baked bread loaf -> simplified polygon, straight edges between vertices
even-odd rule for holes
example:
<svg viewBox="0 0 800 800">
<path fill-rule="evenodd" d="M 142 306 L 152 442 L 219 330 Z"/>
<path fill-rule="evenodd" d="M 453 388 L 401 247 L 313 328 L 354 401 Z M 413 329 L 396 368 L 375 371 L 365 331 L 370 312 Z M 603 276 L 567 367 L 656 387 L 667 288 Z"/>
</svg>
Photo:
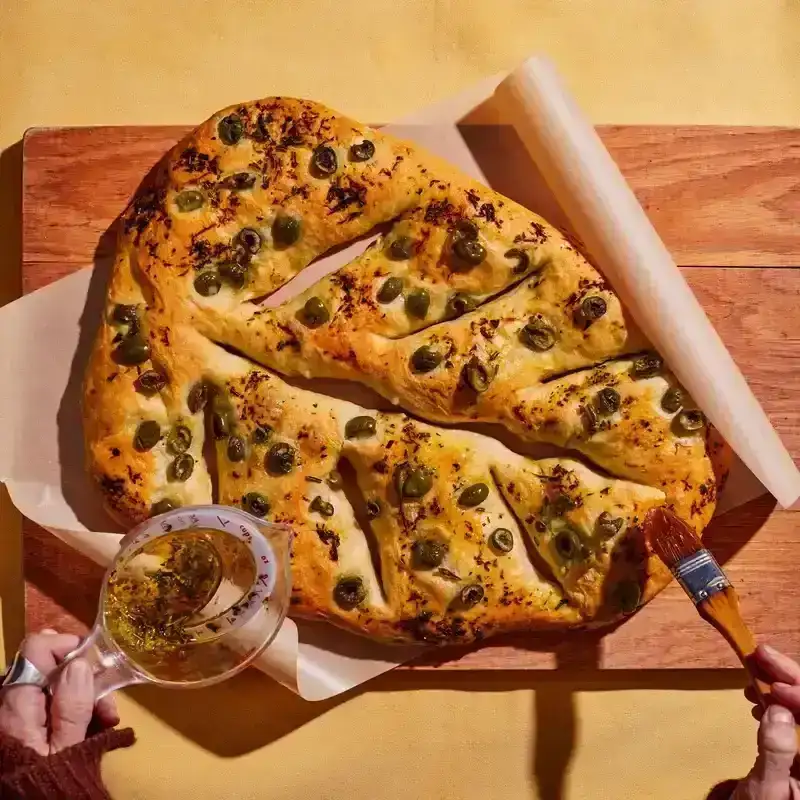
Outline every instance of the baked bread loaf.
<svg viewBox="0 0 800 800">
<path fill-rule="evenodd" d="M 292 526 L 297 534 L 293 550 L 293 612 L 324 619 L 385 640 L 466 641 L 507 630 L 601 623 L 630 612 L 664 586 L 670 575 L 641 544 L 637 524 L 651 506 L 667 503 L 700 534 L 713 514 L 718 484 L 704 418 L 626 314 L 613 290 L 571 242 L 540 218 L 420 150 L 307 101 L 274 98 L 222 110 L 179 143 L 156 168 L 123 215 L 105 314 L 87 372 L 84 413 L 89 466 L 114 517 L 129 523 L 179 504 L 223 502 Z M 436 427 L 402 414 L 378 412 L 286 383 L 279 375 L 345 379 L 365 384 L 419 418 L 441 423 L 490 422 L 504 425 L 519 442 L 545 442 L 571 451 L 558 458 L 532 460 L 472 431 Z M 269 297 L 321 255 L 391 221 L 393 225 L 352 262 L 284 303 Z M 216 458 L 203 457 L 207 428 L 216 442 Z"/>
</svg>

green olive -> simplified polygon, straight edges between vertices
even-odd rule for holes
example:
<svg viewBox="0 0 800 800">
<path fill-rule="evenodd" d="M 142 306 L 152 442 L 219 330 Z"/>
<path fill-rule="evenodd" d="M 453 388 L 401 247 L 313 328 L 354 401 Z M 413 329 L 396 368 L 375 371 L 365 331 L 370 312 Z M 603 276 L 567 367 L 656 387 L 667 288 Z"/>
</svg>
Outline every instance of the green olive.
<svg viewBox="0 0 800 800">
<path fill-rule="evenodd" d="M 222 283 L 219 275 L 216 270 L 211 270 L 200 273 L 194 280 L 194 287 L 196 292 L 200 295 L 206 297 L 215 296 L 220 290 Z"/>
<path fill-rule="evenodd" d="M 630 373 L 633 378 L 640 379 L 649 378 L 654 376 L 660 372 L 663 366 L 663 362 L 660 356 L 655 353 L 646 353 L 636 358 L 632 363 Z"/>
<path fill-rule="evenodd" d="M 375 418 L 368 416 L 358 416 L 351 419 L 346 423 L 345 430 L 345 435 L 346 439 L 363 438 L 374 436 L 376 432 L 376 422 Z"/>
<path fill-rule="evenodd" d="M 262 242 L 261 236 L 258 231 L 252 228 L 245 227 L 238 232 L 233 241 L 234 247 L 240 247 L 251 254 L 255 254 L 260 250 Z"/>
<path fill-rule="evenodd" d="M 338 167 L 338 161 L 336 153 L 334 149 L 327 145 L 318 145 L 313 152 L 311 161 L 312 165 L 312 170 L 319 175 L 328 176 L 334 174 Z"/>
<path fill-rule="evenodd" d="M 403 282 L 402 278 L 396 277 L 389 277 L 382 285 L 377 294 L 377 299 L 379 303 L 386 304 L 391 303 L 402 293 L 403 287 Z"/>
<path fill-rule="evenodd" d="M 327 485 L 334 490 L 338 490 L 342 488 L 344 484 L 342 476 L 339 471 L 334 469 L 329 474 L 326 480 Z"/>
<path fill-rule="evenodd" d="M 583 299 L 575 316 L 578 323 L 587 327 L 593 322 L 605 315 L 607 308 L 607 304 L 604 298 L 594 294 Z"/>
<path fill-rule="evenodd" d="M 705 425 L 705 418 L 702 412 L 696 409 L 685 409 L 676 416 L 673 421 L 673 428 L 677 435 L 685 435 L 695 433 L 702 430 Z"/>
<path fill-rule="evenodd" d="M 133 440 L 135 449 L 142 452 L 151 450 L 161 439 L 161 433 L 159 424 L 155 421 L 151 420 L 147 420 L 140 423 L 137 428 Z"/>
<path fill-rule="evenodd" d="M 118 324 L 136 324 L 138 321 L 138 311 L 136 305 L 128 304 L 118 304 L 114 306 L 111 317 L 114 322 Z"/>
<path fill-rule="evenodd" d="M 138 334 L 122 339 L 112 353 L 112 357 L 115 362 L 122 365 L 130 366 L 142 363 L 150 357 L 150 349 L 149 344 Z"/>
<path fill-rule="evenodd" d="M 207 384 L 201 381 L 193 385 L 187 397 L 187 405 L 191 413 L 196 413 L 200 411 L 206 406 L 208 399 L 208 388 Z"/>
<path fill-rule="evenodd" d="M 418 569 L 427 570 L 439 567 L 444 560 L 448 549 L 446 544 L 441 542 L 430 539 L 421 539 L 414 542 L 412 549 L 412 558 L 414 566 Z"/>
<path fill-rule="evenodd" d="M 603 539 L 611 538 L 619 533 L 624 523 L 623 518 L 615 518 L 608 512 L 604 510 L 598 517 L 595 523 L 595 532 L 597 536 Z"/>
<path fill-rule="evenodd" d="M 594 407 L 598 414 L 605 416 L 609 416 L 619 410 L 621 402 L 620 394 L 613 388 L 607 387 L 598 391 L 593 400 Z"/>
<path fill-rule="evenodd" d="M 152 505 L 150 509 L 150 516 L 153 517 L 172 511 L 180 506 L 178 502 L 170 498 L 163 498 Z"/>
<path fill-rule="evenodd" d="M 345 610 L 351 610 L 355 608 L 366 600 L 367 594 L 366 588 L 360 577 L 347 577 L 339 579 L 335 587 L 333 593 L 334 600 L 339 606 Z"/>
<path fill-rule="evenodd" d="M 263 445 L 269 440 L 273 433 L 271 426 L 265 425 L 260 425 L 254 429 L 251 435 L 251 440 L 254 445 Z"/>
<path fill-rule="evenodd" d="M 167 378 L 162 374 L 155 370 L 147 370 L 138 377 L 134 383 L 134 387 L 137 392 L 146 396 L 153 396 L 166 386 L 167 382 Z"/>
<path fill-rule="evenodd" d="M 678 411 L 682 408 L 684 400 L 683 391 L 678 387 L 672 387 L 665 392 L 661 399 L 661 406 L 663 410 L 669 413 L 673 413 Z"/>
<path fill-rule="evenodd" d="M 554 549 L 561 560 L 569 562 L 578 559 L 582 551 L 582 543 L 577 533 L 571 527 L 563 527 L 555 533 L 552 541 Z"/>
<path fill-rule="evenodd" d="M 477 224 L 470 220 L 466 219 L 462 219 L 457 222 L 454 228 L 451 232 L 450 237 L 453 243 L 462 239 L 471 240 L 477 239 L 479 232 Z"/>
<path fill-rule="evenodd" d="M 321 299 L 317 297 L 311 297 L 306 302 L 298 314 L 299 320 L 309 328 L 316 328 L 328 322 L 330 318 L 330 314 L 327 308 Z"/>
<path fill-rule="evenodd" d="M 313 512 L 319 513 L 322 517 L 330 517 L 334 515 L 335 511 L 333 504 L 325 500 L 320 496 L 316 496 L 309 505 L 309 509 Z"/>
<path fill-rule="evenodd" d="M 445 309 L 445 318 L 452 319 L 474 310 L 478 307 L 478 300 L 467 293 L 455 292 L 448 300 Z"/>
<path fill-rule="evenodd" d="M 167 438 L 166 445 L 167 451 L 173 455 L 178 455 L 189 450 L 192 442 L 192 435 L 191 430 L 187 427 L 182 425 L 178 425 L 170 432 Z"/>
<path fill-rule="evenodd" d="M 375 519 L 380 516 L 382 509 L 382 505 L 379 499 L 373 498 L 368 500 L 365 505 L 366 515 L 368 519 Z"/>
<path fill-rule="evenodd" d="M 530 257 L 526 251 L 518 248 L 512 248 L 504 254 L 507 259 L 513 259 L 517 261 L 516 265 L 513 268 L 513 273 L 518 275 L 527 272 L 530 266 Z"/>
<path fill-rule="evenodd" d="M 255 185 L 256 179 L 256 175 L 248 172 L 237 172 L 226 177 L 222 182 L 223 187 L 227 188 L 233 191 L 241 191 L 251 189 Z"/>
<path fill-rule="evenodd" d="M 453 253 L 455 257 L 455 261 L 452 267 L 458 271 L 465 271 L 482 263 L 486 257 L 486 248 L 476 239 L 461 238 L 454 242 L 453 247 Z"/>
<path fill-rule="evenodd" d="M 245 265 L 232 261 L 227 261 L 219 264 L 219 274 L 223 281 L 235 289 L 242 289 L 246 283 L 247 273 L 247 269 Z"/>
<path fill-rule="evenodd" d="M 388 250 L 388 254 L 391 259 L 397 261 L 407 260 L 413 257 L 415 253 L 416 247 L 414 239 L 408 236 L 399 236 L 390 243 Z"/>
<path fill-rule="evenodd" d="M 463 606 L 468 607 L 472 607 L 476 605 L 484 599 L 485 593 L 484 588 L 479 584 L 473 584 L 463 587 L 460 593 L 460 599 Z"/>
<path fill-rule="evenodd" d="M 277 475 L 285 475 L 291 472 L 295 463 L 295 450 L 291 445 L 282 442 L 272 445 L 265 459 L 265 466 L 268 472 Z"/>
<path fill-rule="evenodd" d="M 427 470 L 420 468 L 413 468 L 406 466 L 401 466 L 396 470 L 395 477 L 395 485 L 400 498 L 410 498 L 415 499 L 423 497 L 432 487 L 433 482 L 431 474 Z"/>
<path fill-rule="evenodd" d="M 270 511 L 270 505 L 267 499 L 261 494 L 254 492 L 246 494 L 243 498 L 243 507 L 252 514 L 262 519 Z"/>
<path fill-rule="evenodd" d="M 489 536 L 489 545 L 494 549 L 502 553 L 508 553 L 513 549 L 514 543 L 514 538 L 511 530 L 504 528 L 498 528 Z"/>
<path fill-rule="evenodd" d="M 416 350 L 411 357 L 411 365 L 414 372 L 421 373 L 426 373 L 431 371 L 437 367 L 443 359 L 442 354 L 435 350 L 431 346 L 425 345 Z"/>
<path fill-rule="evenodd" d="M 405 309 L 409 316 L 419 319 L 424 319 L 427 315 L 430 304 L 430 293 L 425 288 L 419 288 L 408 294 L 405 299 Z"/>
<path fill-rule="evenodd" d="M 237 435 L 233 435 L 228 438 L 226 452 L 228 460 L 235 463 L 243 461 L 246 455 L 246 445 L 243 437 Z"/>
<path fill-rule="evenodd" d="M 350 148 L 349 152 L 352 160 L 360 162 L 366 161 L 372 158 L 375 152 L 375 145 L 370 141 L 365 139 L 362 142 L 353 144 Z"/>
<path fill-rule="evenodd" d="M 184 482 L 192 475 L 194 468 L 194 458 L 186 452 L 176 457 L 170 465 L 168 472 L 168 477 L 169 481 Z"/>
<path fill-rule="evenodd" d="M 278 214 L 272 224 L 272 236 L 275 243 L 281 246 L 288 246 L 294 244 L 299 240 L 302 230 L 302 222 L 300 218 L 286 214 Z"/>
<path fill-rule="evenodd" d="M 556 339 L 555 331 L 551 325 L 542 319 L 537 317 L 531 317 L 528 323 L 520 330 L 519 337 L 522 344 L 532 350 L 542 352 L 549 350 L 554 346 Z"/>
<path fill-rule="evenodd" d="M 204 202 L 204 196 L 199 190 L 185 190 L 175 196 L 175 204 L 179 211 L 186 213 L 197 209 L 203 206 Z"/>
<path fill-rule="evenodd" d="M 227 145 L 233 145 L 240 141 L 244 132 L 244 125 L 242 119 L 236 114 L 229 114 L 220 121 L 218 125 L 218 133 L 222 142 Z"/>
<path fill-rule="evenodd" d="M 213 436 L 217 440 L 221 440 L 225 438 L 229 435 L 231 426 L 228 413 L 224 411 L 218 410 L 213 413 L 211 419 Z"/>
<path fill-rule="evenodd" d="M 485 483 L 479 482 L 465 488 L 461 493 L 458 501 L 461 506 L 466 507 L 472 507 L 479 506 L 489 496 L 489 488 Z"/>
<path fill-rule="evenodd" d="M 623 613 L 628 614 L 633 613 L 638 607 L 641 601 L 641 588 L 637 581 L 631 579 L 620 581 L 614 588 L 612 595 L 614 603 Z"/>
<path fill-rule="evenodd" d="M 488 366 L 481 361 L 477 356 L 473 356 L 463 368 L 463 377 L 466 384 L 477 393 L 482 393 L 486 391 L 496 374 L 496 368 Z"/>
</svg>

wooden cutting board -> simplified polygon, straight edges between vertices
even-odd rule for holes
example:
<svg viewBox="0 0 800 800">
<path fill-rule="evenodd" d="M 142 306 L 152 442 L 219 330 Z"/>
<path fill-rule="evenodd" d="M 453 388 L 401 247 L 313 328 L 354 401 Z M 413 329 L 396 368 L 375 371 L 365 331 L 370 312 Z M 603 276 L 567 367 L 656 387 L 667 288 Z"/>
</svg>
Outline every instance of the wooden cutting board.
<svg viewBox="0 0 800 800">
<path fill-rule="evenodd" d="M 599 132 L 686 275 L 689 282 L 795 458 L 800 462 L 800 268 L 800 130 L 774 128 L 654 127 L 607 126 Z M 23 143 L 23 289 L 28 293 L 110 254 L 114 244 L 107 230 L 147 171 L 185 131 L 184 127 L 102 127 L 78 129 L 29 130 Z M 553 635 L 528 635 L 491 641 L 480 648 L 437 651 L 410 668 L 523 669 L 562 667 L 633 669 L 734 667 L 738 664 L 714 632 L 705 626 L 680 590 L 672 585 L 645 609 L 613 630 Z M 757 634 L 794 656 L 800 656 L 800 592 L 796 581 L 800 539 L 794 529 L 800 518 L 792 512 L 777 511 L 767 495 L 713 522 L 707 539 L 739 591 L 744 612 Z M 46 626 L 81 632 L 92 621 L 102 571 L 34 524 L 24 524 L 27 626 L 32 631 Z"/>
</svg>

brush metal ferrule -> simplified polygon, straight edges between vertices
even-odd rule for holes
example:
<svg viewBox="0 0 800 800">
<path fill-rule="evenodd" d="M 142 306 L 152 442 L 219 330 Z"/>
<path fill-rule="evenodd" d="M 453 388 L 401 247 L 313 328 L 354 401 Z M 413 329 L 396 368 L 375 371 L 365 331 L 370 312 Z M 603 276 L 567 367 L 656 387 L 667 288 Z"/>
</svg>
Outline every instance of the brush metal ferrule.
<svg viewBox="0 0 800 800">
<path fill-rule="evenodd" d="M 686 592 L 696 605 L 713 595 L 731 586 L 729 581 L 714 557 L 707 549 L 702 549 L 678 562 L 674 569 L 673 573 Z"/>
</svg>

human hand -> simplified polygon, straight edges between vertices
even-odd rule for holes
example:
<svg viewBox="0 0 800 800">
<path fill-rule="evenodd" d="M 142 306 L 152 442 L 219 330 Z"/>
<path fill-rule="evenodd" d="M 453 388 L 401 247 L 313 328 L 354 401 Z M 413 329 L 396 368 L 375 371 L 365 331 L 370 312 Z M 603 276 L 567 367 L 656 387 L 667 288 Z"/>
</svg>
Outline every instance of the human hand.
<svg viewBox="0 0 800 800">
<path fill-rule="evenodd" d="M 109 695 L 94 704 L 94 678 L 89 665 L 81 659 L 76 659 L 67 665 L 51 689 L 52 696 L 36 685 L 16 685 L 4 689 L 0 709 L 0 730 L 43 756 L 51 755 L 83 741 L 94 714 L 101 727 L 113 727 L 120 721 L 113 698 Z M 24 639 L 20 652 L 45 675 L 50 674 L 81 642 L 75 635 L 63 634 L 47 629 Z"/>
<path fill-rule="evenodd" d="M 800 719 L 800 666 L 790 658 L 769 647 L 759 646 L 753 658 L 754 667 L 761 678 L 771 684 L 771 705 L 765 710 L 758 705 L 758 699 L 753 687 L 745 689 L 745 696 L 756 705 L 751 712 L 760 722 L 758 734 L 758 756 L 753 768 L 747 777 L 738 783 L 730 800 L 800 800 L 800 783 L 792 774 L 792 769 L 798 750 L 798 737 L 795 719 Z"/>
</svg>

